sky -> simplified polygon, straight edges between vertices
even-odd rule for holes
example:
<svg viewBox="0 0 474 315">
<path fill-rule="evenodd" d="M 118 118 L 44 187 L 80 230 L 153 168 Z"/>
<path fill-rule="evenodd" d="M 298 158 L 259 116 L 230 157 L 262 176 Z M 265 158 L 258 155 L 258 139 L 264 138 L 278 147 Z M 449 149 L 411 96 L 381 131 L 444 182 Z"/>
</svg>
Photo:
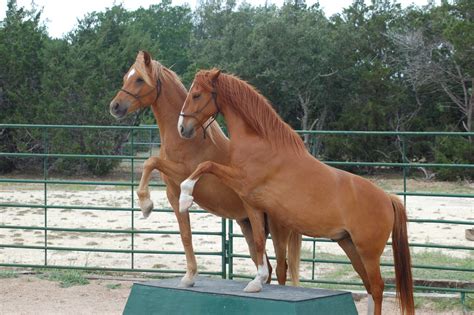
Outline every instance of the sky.
<svg viewBox="0 0 474 315">
<path fill-rule="evenodd" d="M 104 11 L 105 9 L 114 5 L 122 3 L 125 8 L 129 10 L 134 10 L 140 7 L 146 8 L 150 5 L 159 3 L 161 1 L 153 0 L 53 0 L 33 0 L 38 8 L 43 8 L 42 19 L 46 26 L 50 37 L 59 38 L 73 29 L 77 24 L 77 20 L 82 18 L 88 13 L 94 11 Z M 353 0 L 320 0 L 319 3 L 327 16 L 340 12 L 346 7 L 350 5 Z M 284 0 L 253 0 L 255 1 L 246 0 L 253 5 L 262 5 L 266 2 L 280 6 Z M 429 0 L 397 0 L 405 7 L 413 3 L 419 6 L 426 5 Z M 172 5 L 182 5 L 186 3 L 192 8 L 195 8 L 198 0 L 172 0 Z M 0 0 L 0 20 L 4 19 L 7 7 L 7 0 Z M 27 8 L 31 8 L 32 0 L 17 0 L 18 6 Z M 315 4 L 316 0 L 306 0 L 307 5 Z M 240 3 L 243 2 L 239 0 L 236 2 Z"/>
</svg>

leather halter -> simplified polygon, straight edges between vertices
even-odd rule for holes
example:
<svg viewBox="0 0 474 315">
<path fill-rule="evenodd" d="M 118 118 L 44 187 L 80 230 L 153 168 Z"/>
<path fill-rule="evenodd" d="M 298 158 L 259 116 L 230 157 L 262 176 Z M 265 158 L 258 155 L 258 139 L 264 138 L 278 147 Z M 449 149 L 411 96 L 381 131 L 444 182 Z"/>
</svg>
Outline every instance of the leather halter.
<svg viewBox="0 0 474 315">
<path fill-rule="evenodd" d="M 134 94 L 130 92 L 125 89 L 122 88 L 119 90 L 131 96 L 137 100 L 142 106 L 143 104 L 140 98 L 147 96 L 155 91 L 154 89 L 143 95 Z M 158 77 L 156 84 L 156 96 L 152 104 L 156 102 L 158 98 L 161 93 L 161 81 Z"/>
<path fill-rule="evenodd" d="M 221 111 L 219 106 L 217 102 L 217 94 L 214 82 L 213 83 L 213 89 L 211 93 L 212 97 L 211 99 L 208 100 L 204 106 L 197 110 L 193 113 L 189 114 L 185 114 L 181 112 L 179 115 L 185 118 L 187 117 L 196 119 L 199 122 L 198 118 L 195 116 L 200 113 L 207 107 L 211 100 L 212 99 L 214 102 L 215 107 L 217 108 L 217 112 L 211 116 L 211 120 L 204 128 L 204 124 L 201 124 L 201 128 L 203 129 L 203 137 L 205 140 L 206 136 L 206 131 L 210 126 L 217 118 Z"/>
</svg>

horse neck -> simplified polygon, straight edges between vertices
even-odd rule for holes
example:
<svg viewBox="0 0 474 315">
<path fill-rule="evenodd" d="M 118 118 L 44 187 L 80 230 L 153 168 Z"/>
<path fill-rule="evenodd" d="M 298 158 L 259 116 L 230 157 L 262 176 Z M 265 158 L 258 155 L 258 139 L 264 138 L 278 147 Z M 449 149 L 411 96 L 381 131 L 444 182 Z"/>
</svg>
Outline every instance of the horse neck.
<svg viewBox="0 0 474 315">
<path fill-rule="evenodd" d="M 181 140 L 177 132 L 177 123 L 181 109 L 186 97 L 187 92 L 185 88 L 168 80 L 163 80 L 161 93 L 157 100 L 151 107 L 159 128 L 160 138 L 163 146 L 166 144 L 171 144 Z"/>
<path fill-rule="evenodd" d="M 223 102 L 219 104 L 220 106 L 220 110 L 225 119 L 227 127 L 227 130 L 231 139 L 234 143 L 242 137 L 232 137 L 233 135 L 256 134 L 245 122 L 232 108 L 232 106 L 230 106 L 225 102 Z"/>
</svg>

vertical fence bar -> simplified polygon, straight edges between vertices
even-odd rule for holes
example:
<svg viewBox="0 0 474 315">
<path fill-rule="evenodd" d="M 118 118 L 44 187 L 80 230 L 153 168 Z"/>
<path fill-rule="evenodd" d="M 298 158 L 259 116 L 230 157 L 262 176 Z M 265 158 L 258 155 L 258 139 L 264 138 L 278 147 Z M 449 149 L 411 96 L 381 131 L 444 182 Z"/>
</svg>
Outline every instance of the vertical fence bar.
<svg viewBox="0 0 474 315">
<path fill-rule="evenodd" d="M 227 224 L 226 226 L 227 219 L 223 218 L 221 218 L 221 249 L 222 253 L 221 257 L 222 269 L 222 278 L 226 280 L 227 274 L 227 247 L 228 249 L 226 236 L 227 234 Z"/>
<path fill-rule="evenodd" d="M 134 230 L 134 178 L 134 156 L 135 152 L 134 147 L 134 128 L 133 130 L 132 128 L 130 138 L 131 136 L 131 209 L 132 207 L 131 214 L 131 265 L 131 269 L 134 269 L 134 243 L 135 245 L 134 238 L 135 235 Z"/>
<path fill-rule="evenodd" d="M 406 209 L 406 204 L 407 180 L 407 167 L 405 166 L 403 166 L 403 187 L 404 197 L 403 195 L 404 205 Z M 408 160 L 406 156 L 406 137 L 402 135 L 401 139 L 402 145 L 402 162 L 404 163 L 408 163 Z"/>
<path fill-rule="evenodd" d="M 315 260 L 316 256 L 315 253 L 316 245 L 316 241 L 313 237 L 312 244 L 312 280 L 315 280 Z"/>
<path fill-rule="evenodd" d="M 228 242 L 229 240 L 228 246 L 229 250 L 228 257 L 228 266 L 229 270 L 228 275 L 229 279 L 233 279 L 233 220 L 229 220 L 228 233 Z"/>
<path fill-rule="evenodd" d="M 153 152 L 153 131 L 151 128 L 149 131 L 149 157 L 151 157 Z"/>
<path fill-rule="evenodd" d="M 44 229 L 45 227 L 44 234 L 44 265 L 47 266 L 48 264 L 47 256 L 48 252 L 48 233 L 47 229 L 48 225 L 48 210 L 47 206 L 48 202 L 47 197 L 47 183 L 46 181 L 48 177 L 48 158 L 46 155 L 43 160 L 43 178 L 45 182 L 43 187 L 44 191 Z M 43 135 L 44 153 L 48 154 L 49 150 L 48 148 L 49 144 L 48 137 L 48 130 L 46 127 L 43 131 Z"/>
</svg>

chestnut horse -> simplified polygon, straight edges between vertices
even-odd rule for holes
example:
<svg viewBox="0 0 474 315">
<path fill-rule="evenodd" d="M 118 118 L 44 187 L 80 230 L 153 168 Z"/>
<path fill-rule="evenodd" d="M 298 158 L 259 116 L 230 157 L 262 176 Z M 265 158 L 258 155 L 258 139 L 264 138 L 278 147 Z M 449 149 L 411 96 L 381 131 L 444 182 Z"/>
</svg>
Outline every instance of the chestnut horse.
<svg viewBox="0 0 474 315">
<path fill-rule="evenodd" d="M 180 184 L 196 167 L 202 161 L 210 160 L 226 164 L 229 159 L 229 141 L 215 122 L 210 125 L 208 132 L 209 136 L 204 138 L 201 130 L 199 136 L 191 142 L 181 139 L 175 126 L 187 92 L 176 74 L 151 58 L 148 52 L 139 52 L 135 61 L 123 78 L 124 84 L 110 104 L 110 113 L 119 119 L 150 104 L 159 128 L 161 143 L 159 157 L 151 157 L 145 161 L 142 176 L 137 192 L 141 209 L 144 217 L 148 217 L 153 208 L 148 187 L 151 176 L 151 172 L 155 169 L 159 170 L 166 185 L 167 196 L 177 218 L 187 261 L 187 271 L 181 282 L 182 286 L 188 287 L 194 285 L 194 278 L 197 272 L 197 265 L 193 249 L 189 215 L 178 211 L 179 207 Z M 234 192 L 211 174 L 197 187 L 196 200 L 201 207 L 216 215 L 237 220 L 247 241 L 252 258 L 257 264 L 252 228 L 242 201 Z M 292 282 L 296 285 L 299 280 L 299 262 L 302 236 L 269 221 L 261 224 L 258 231 L 270 230 L 274 244 L 277 262 L 277 279 L 279 284 L 286 284 L 286 256 L 288 248 L 288 265 Z"/>
<path fill-rule="evenodd" d="M 230 159 L 226 164 L 209 161 L 201 163 L 189 178 L 181 184 L 180 211 L 185 212 L 192 203 L 193 186 L 203 174 L 213 174 L 234 190 L 249 208 L 256 209 L 256 222 L 262 222 L 265 213 L 288 228 L 313 237 L 324 237 L 337 241 L 347 255 L 371 297 L 373 312 L 381 315 L 384 284 L 380 270 L 380 258 L 390 234 L 392 235 L 397 295 L 400 301 L 402 313 L 412 314 L 414 310 L 410 255 L 407 237 L 407 221 L 406 210 L 398 197 L 388 194 L 364 178 L 323 164 L 308 153 L 301 138 L 279 117 L 268 101 L 250 85 L 234 76 L 221 73 L 216 69 L 197 73 L 182 109 L 177 126 L 183 138 L 193 138 L 199 129 L 209 118 L 221 113 L 225 118 L 230 135 Z M 249 284 L 260 288 L 267 275 L 268 269 L 264 258 L 265 238 L 261 235 L 255 238 L 258 264 L 257 277 Z"/>
</svg>

